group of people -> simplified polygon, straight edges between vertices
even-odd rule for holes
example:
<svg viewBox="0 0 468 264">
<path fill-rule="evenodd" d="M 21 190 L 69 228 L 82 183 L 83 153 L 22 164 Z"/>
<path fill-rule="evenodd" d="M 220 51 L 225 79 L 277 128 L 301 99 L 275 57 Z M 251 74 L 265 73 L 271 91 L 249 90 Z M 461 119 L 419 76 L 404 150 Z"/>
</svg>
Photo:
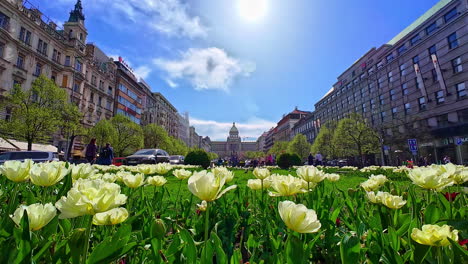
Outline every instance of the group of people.
<svg viewBox="0 0 468 264">
<path fill-rule="evenodd" d="M 308 165 L 323 165 L 323 158 L 322 154 L 318 153 L 315 156 L 311 153 L 309 153 L 308 160 Z"/>
<path fill-rule="evenodd" d="M 92 164 L 107 165 L 111 165 L 114 157 L 114 153 L 113 149 L 110 144 L 111 143 L 106 143 L 106 146 L 101 149 L 98 156 L 98 149 L 95 138 L 94 137 L 86 147 L 85 151 L 85 155 L 87 162 Z"/>
</svg>

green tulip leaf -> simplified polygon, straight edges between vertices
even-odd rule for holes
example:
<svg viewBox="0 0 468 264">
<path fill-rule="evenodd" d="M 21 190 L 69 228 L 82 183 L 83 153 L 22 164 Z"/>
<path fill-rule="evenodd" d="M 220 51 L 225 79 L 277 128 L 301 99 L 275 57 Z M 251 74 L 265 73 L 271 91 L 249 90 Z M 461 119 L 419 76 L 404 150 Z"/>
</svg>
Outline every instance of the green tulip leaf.
<svg viewBox="0 0 468 264">
<path fill-rule="evenodd" d="M 341 241 L 340 248 L 340 254 L 342 263 L 344 264 L 351 263 L 349 264 L 359 263 L 360 246 L 360 242 L 358 237 L 347 234 L 346 234 Z"/>
</svg>

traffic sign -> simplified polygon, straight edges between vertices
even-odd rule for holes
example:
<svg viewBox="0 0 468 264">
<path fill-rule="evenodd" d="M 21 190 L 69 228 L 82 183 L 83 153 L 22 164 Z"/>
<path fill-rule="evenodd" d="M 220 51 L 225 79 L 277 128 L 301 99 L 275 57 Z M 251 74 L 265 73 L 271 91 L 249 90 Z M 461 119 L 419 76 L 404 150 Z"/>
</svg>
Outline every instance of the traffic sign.
<svg viewBox="0 0 468 264">
<path fill-rule="evenodd" d="M 408 139 L 408 143 L 409 149 L 411 152 L 416 152 L 418 150 L 417 141 L 416 139 Z"/>
<path fill-rule="evenodd" d="M 463 142 L 462 138 L 457 137 L 456 140 L 456 145 L 460 146 L 461 144 L 462 146 Z"/>
</svg>

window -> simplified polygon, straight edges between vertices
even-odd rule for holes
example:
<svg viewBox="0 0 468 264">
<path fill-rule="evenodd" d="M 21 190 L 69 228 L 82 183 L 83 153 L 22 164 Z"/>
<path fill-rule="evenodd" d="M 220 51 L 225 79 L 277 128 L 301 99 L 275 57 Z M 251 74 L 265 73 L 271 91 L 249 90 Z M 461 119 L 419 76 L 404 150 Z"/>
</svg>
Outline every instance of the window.
<svg viewBox="0 0 468 264">
<path fill-rule="evenodd" d="M 456 32 L 455 32 L 450 35 L 449 35 L 447 39 L 448 39 L 449 47 L 451 49 L 458 47 L 458 42 Z"/>
<path fill-rule="evenodd" d="M 112 102 L 111 101 L 107 101 L 106 103 L 106 107 L 108 110 L 112 110 Z"/>
<path fill-rule="evenodd" d="M 366 73 L 362 73 L 360 76 L 360 80 L 364 80 L 366 75 L 364 74 Z"/>
<path fill-rule="evenodd" d="M 353 80 L 353 83 L 354 85 L 358 83 L 359 80 L 357 78 Z"/>
<path fill-rule="evenodd" d="M 98 98 L 98 106 L 101 106 L 102 102 L 102 98 L 100 95 Z"/>
<path fill-rule="evenodd" d="M 386 112 L 384 111 L 380 113 L 382 123 L 383 122 L 384 122 L 386 116 Z"/>
<path fill-rule="evenodd" d="M 47 52 L 48 44 L 42 40 L 40 39 L 39 39 L 37 48 L 37 52 L 38 52 L 46 56 L 47 56 Z"/>
<path fill-rule="evenodd" d="M 388 72 L 387 76 L 388 74 L 388 80 L 389 82 L 393 82 L 394 80 L 393 76 L 393 72 L 392 71 Z"/>
<path fill-rule="evenodd" d="M 74 91 L 79 93 L 80 91 L 80 84 L 78 83 L 74 83 L 73 90 Z"/>
<path fill-rule="evenodd" d="M 366 106 L 366 105 L 364 102 L 362 105 L 362 112 L 365 113 L 367 111 Z"/>
<path fill-rule="evenodd" d="M 429 55 L 437 54 L 436 53 L 437 50 L 435 45 L 432 46 L 428 49 L 429 53 Z"/>
<path fill-rule="evenodd" d="M 8 107 L 5 109 L 5 121 L 9 122 L 10 120 L 11 122 L 12 110 L 12 109 Z"/>
<path fill-rule="evenodd" d="M 92 75 L 91 78 L 91 83 L 92 85 L 96 85 L 97 81 L 97 79 L 95 75 Z"/>
<path fill-rule="evenodd" d="M 385 101 L 384 99 L 384 95 L 380 95 L 379 97 L 379 101 L 380 105 L 384 105 Z"/>
<path fill-rule="evenodd" d="M 414 65 L 415 64 L 419 64 L 419 56 L 414 56 L 416 57 L 413 57 L 412 61 Z"/>
<path fill-rule="evenodd" d="M 393 107 L 395 108 L 392 108 L 392 117 L 395 118 L 397 114 L 398 110 L 397 107 Z"/>
<path fill-rule="evenodd" d="M 457 96 L 460 100 L 460 98 L 465 98 L 468 94 L 465 87 L 465 83 L 463 82 L 456 85 Z"/>
<path fill-rule="evenodd" d="M 368 75 L 369 75 L 373 74 L 374 70 L 374 67 L 370 67 L 370 69 L 368 71 Z"/>
<path fill-rule="evenodd" d="M 65 61 L 65 66 L 70 66 L 71 64 L 71 57 L 70 56 L 66 56 Z"/>
<path fill-rule="evenodd" d="M 62 87 L 64 88 L 68 87 L 68 76 L 66 75 L 64 75 L 62 79 Z"/>
<path fill-rule="evenodd" d="M 375 99 L 371 99 L 370 102 L 371 109 L 374 109 L 376 107 L 375 103 Z"/>
<path fill-rule="evenodd" d="M 408 94 L 409 93 L 408 89 L 408 85 L 409 84 L 405 83 L 403 84 L 402 85 L 402 94 L 403 96 Z"/>
<path fill-rule="evenodd" d="M 463 70 L 461 61 L 461 57 L 458 57 L 453 60 L 452 61 L 453 73 L 458 73 L 462 71 Z"/>
<path fill-rule="evenodd" d="M 381 61 L 377 64 L 377 69 L 381 69 L 383 67 L 383 63 L 385 62 Z"/>
<path fill-rule="evenodd" d="M 404 106 L 404 110 L 406 115 L 410 113 L 411 111 L 411 107 L 410 103 L 406 103 Z"/>
<path fill-rule="evenodd" d="M 458 13 L 456 7 L 455 7 L 444 15 L 444 19 L 445 23 L 448 23 L 457 17 Z"/>
<path fill-rule="evenodd" d="M 112 95 L 113 88 L 110 86 L 108 88 L 108 94 L 111 95 Z"/>
<path fill-rule="evenodd" d="M 0 12 L 0 27 L 5 29 L 8 30 L 9 24 L 9 20 L 10 18 L 4 14 Z"/>
<path fill-rule="evenodd" d="M 405 44 L 404 44 L 398 48 L 398 54 L 400 55 L 406 51 L 407 49 Z"/>
<path fill-rule="evenodd" d="M 445 100 L 443 90 L 440 90 L 436 92 L 435 95 L 436 102 L 437 104 L 441 104 L 445 102 Z"/>
<path fill-rule="evenodd" d="M 61 57 L 61 53 L 59 52 L 55 49 L 53 51 L 52 60 L 58 63 L 60 63 Z"/>
<path fill-rule="evenodd" d="M 5 44 L 1 42 L 0 43 L 0 58 L 3 58 L 4 56 Z"/>
<path fill-rule="evenodd" d="M 426 28 L 425 30 L 427 35 L 429 35 L 434 32 L 437 28 L 436 22 L 433 22 L 432 24 L 427 27 Z"/>
<path fill-rule="evenodd" d="M 23 27 L 21 27 L 20 31 L 19 40 L 23 42 L 28 45 L 30 45 L 31 39 L 31 32 L 27 30 Z"/>
<path fill-rule="evenodd" d="M 368 86 L 369 90 L 370 95 L 371 94 L 375 92 L 375 83 L 373 82 L 369 82 Z"/>
<path fill-rule="evenodd" d="M 39 76 L 41 73 L 42 69 L 42 65 L 39 63 L 37 63 L 36 66 L 34 74 L 35 76 Z"/>
<path fill-rule="evenodd" d="M 406 64 L 403 64 L 399 66 L 401 76 L 403 76 L 407 74 L 406 68 Z"/>
<path fill-rule="evenodd" d="M 392 53 L 388 55 L 387 55 L 386 59 L 388 64 L 390 62 L 394 59 L 393 53 Z"/>
<path fill-rule="evenodd" d="M 361 90 L 361 97 L 365 97 L 367 94 L 367 89 L 363 88 Z"/>
<path fill-rule="evenodd" d="M 419 34 L 410 39 L 411 46 L 413 46 L 418 43 L 421 39 L 420 35 Z"/>
<path fill-rule="evenodd" d="M 24 68 L 25 58 L 23 54 L 18 54 L 16 65 L 17 67 L 22 69 Z"/>
<path fill-rule="evenodd" d="M 390 100 L 392 101 L 396 99 L 396 93 L 395 89 L 391 89 L 389 92 L 390 96 Z"/>
<path fill-rule="evenodd" d="M 421 87 L 421 85 L 418 79 L 419 78 L 415 78 L 415 85 L 417 89 L 420 89 Z"/>
<path fill-rule="evenodd" d="M 426 101 L 425 97 L 421 97 L 418 99 L 419 109 L 419 110 L 423 111 L 426 110 Z"/>
<path fill-rule="evenodd" d="M 439 80 L 437 72 L 435 69 L 433 69 L 431 70 L 433 81 L 435 82 Z"/>
<path fill-rule="evenodd" d="M 90 99 L 89 99 L 93 104 L 94 102 L 94 94 L 92 91 L 90 94 Z"/>
<path fill-rule="evenodd" d="M 75 70 L 79 72 L 82 72 L 82 64 L 79 60 L 75 59 Z"/>
</svg>

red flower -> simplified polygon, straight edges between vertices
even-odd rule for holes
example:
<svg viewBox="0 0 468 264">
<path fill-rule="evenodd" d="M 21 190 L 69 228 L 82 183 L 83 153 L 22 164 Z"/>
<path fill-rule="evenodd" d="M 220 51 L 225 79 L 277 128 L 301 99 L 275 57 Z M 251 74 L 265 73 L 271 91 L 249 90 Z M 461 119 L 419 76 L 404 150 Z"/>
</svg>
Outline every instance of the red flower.
<svg viewBox="0 0 468 264">
<path fill-rule="evenodd" d="M 446 192 L 444 195 L 447 200 L 450 201 L 450 202 L 455 200 L 456 196 L 460 194 L 461 193 L 455 192 L 452 193 Z"/>
<path fill-rule="evenodd" d="M 468 244 L 468 239 L 464 239 L 459 241 L 458 240 L 459 245 L 464 246 L 466 244 Z"/>
<path fill-rule="evenodd" d="M 337 227 L 339 227 L 341 225 L 341 221 L 340 218 L 337 218 L 335 222 Z"/>
</svg>

